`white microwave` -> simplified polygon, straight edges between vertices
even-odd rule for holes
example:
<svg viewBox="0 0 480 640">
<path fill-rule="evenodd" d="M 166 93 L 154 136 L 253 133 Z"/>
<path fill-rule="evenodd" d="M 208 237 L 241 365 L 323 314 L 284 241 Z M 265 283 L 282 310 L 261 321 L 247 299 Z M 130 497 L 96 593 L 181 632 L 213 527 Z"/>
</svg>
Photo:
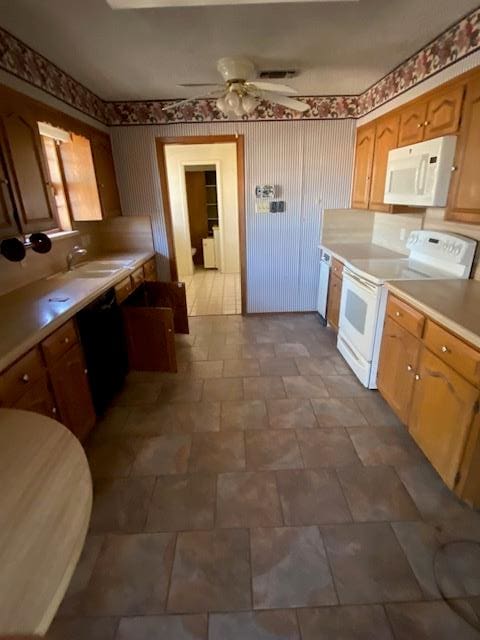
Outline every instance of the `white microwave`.
<svg viewBox="0 0 480 640">
<path fill-rule="evenodd" d="M 445 136 L 412 145 L 391 150 L 388 155 L 387 169 L 384 198 L 384 203 L 418 206 L 442 207 L 446 206 L 450 180 L 453 169 L 456 141 L 456 136 Z"/>
</svg>

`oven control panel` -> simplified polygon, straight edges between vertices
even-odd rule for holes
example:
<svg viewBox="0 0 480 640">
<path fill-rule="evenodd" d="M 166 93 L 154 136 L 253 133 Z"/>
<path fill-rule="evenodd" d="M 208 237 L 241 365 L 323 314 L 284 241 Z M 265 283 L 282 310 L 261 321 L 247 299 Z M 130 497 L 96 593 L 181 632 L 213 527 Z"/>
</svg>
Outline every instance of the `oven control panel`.
<svg viewBox="0 0 480 640">
<path fill-rule="evenodd" d="M 418 230 L 410 232 L 407 242 L 407 247 L 410 251 L 410 258 L 416 260 L 441 268 L 447 266 L 450 268 L 456 265 L 463 274 L 469 274 L 473 263 L 477 242 L 470 238 L 458 234 L 448 233 L 430 230 Z M 468 275 L 463 275 L 459 277 L 468 277 Z"/>
</svg>

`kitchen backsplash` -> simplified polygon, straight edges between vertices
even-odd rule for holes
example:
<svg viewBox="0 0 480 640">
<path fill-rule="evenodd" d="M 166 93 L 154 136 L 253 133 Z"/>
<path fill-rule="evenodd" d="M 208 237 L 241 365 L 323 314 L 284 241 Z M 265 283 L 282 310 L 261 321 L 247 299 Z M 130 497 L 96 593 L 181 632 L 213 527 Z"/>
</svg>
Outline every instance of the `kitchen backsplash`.
<svg viewBox="0 0 480 640">
<path fill-rule="evenodd" d="M 480 225 L 471 225 L 444 220 L 445 210 L 438 208 L 429 208 L 425 213 L 393 214 L 354 209 L 335 209 L 325 210 L 322 220 L 322 227 L 321 238 L 323 242 L 371 242 L 398 252 L 408 254 L 406 243 L 409 233 L 413 230 L 422 228 L 460 234 L 475 239 L 480 243 Z M 478 248 L 472 274 L 473 279 L 480 280 L 480 250 Z"/>
<path fill-rule="evenodd" d="M 120 217 L 104 221 L 76 223 L 77 229 L 80 233 L 57 238 L 53 241 L 51 251 L 47 254 L 37 254 L 29 248 L 25 259 L 18 263 L 10 262 L 0 255 L 0 296 L 30 283 L 66 269 L 66 257 L 69 251 L 76 245 L 84 246 L 88 250 L 87 258 L 92 258 L 105 253 L 109 253 L 129 251 L 153 251 L 153 240 L 150 217 L 146 216 Z"/>
</svg>

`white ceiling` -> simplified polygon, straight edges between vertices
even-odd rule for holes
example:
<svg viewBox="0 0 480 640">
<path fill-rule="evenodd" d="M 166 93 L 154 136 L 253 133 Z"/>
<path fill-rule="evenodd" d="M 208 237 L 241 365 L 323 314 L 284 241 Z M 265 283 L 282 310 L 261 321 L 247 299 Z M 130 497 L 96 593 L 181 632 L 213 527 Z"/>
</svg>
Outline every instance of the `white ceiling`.
<svg viewBox="0 0 480 640">
<path fill-rule="evenodd" d="M 478 6 L 478 0 L 361 0 L 357 2 L 331 2 L 202 7 L 163 8 L 113 11 L 104 0 L 0 0 L 0 25 L 40 52 L 104 99 L 121 100 L 175 98 L 195 95 L 195 90 L 177 88 L 178 83 L 219 81 L 215 66 L 217 58 L 229 55 L 248 55 L 260 69 L 297 68 L 301 75 L 288 81 L 301 95 L 346 94 L 360 93 L 462 16 Z"/>
</svg>

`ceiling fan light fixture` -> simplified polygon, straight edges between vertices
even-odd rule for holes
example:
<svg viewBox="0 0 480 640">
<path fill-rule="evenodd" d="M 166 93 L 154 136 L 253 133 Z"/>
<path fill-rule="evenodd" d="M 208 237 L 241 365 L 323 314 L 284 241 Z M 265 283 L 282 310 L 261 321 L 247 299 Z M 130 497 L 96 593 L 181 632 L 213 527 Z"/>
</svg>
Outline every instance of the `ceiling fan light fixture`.
<svg viewBox="0 0 480 640">
<path fill-rule="evenodd" d="M 225 96 L 222 96 L 217 99 L 216 104 L 217 108 L 225 115 L 228 110 L 228 105 L 227 107 Z"/>
<path fill-rule="evenodd" d="M 242 105 L 243 109 L 246 114 L 249 114 L 253 112 L 257 105 L 257 101 L 254 96 L 250 95 L 251 94 L 247 94 L 243 96 L 242 101 Z"/>
<path fill-rule="evenodd" d="M 228 109 L 234 111 L 240 106 L 240 98 L 237 92 L 233 90 L 232 90 L 226 95 L 225 100 Z"/>
</svg>

